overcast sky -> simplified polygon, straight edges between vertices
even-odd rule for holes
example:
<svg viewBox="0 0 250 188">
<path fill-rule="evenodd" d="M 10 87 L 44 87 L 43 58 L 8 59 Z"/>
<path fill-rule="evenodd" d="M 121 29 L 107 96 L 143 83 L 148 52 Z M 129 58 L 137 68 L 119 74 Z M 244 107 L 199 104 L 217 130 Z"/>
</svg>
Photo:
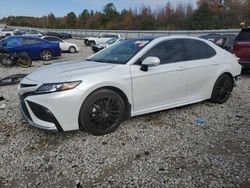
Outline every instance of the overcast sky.
<svg viewBox="0 0 250 188">
<path fill-rule="evenodd" d="M 152 7 L 152 9 L 162 6 L 166 5 L 166 3 L 170 1 L 171 4 L 175 5 L 181 2 L 184 4 L 190 3 L 194 5 L 196 4 L 196 0 L 0 0 L 0 18 L 5 17 L 10 15 L 17 16 L 41 16 L 49 14 L 51 12 L 55 14 L 55 16 L 63 16 L 72 11 L 78 15 L 83 9 L 94 10 L 98 10 L 98 11 L 102 10 L 103 6 L 111 2 L 113 3 L 120 12 L 122 9 L 135 8 L 139 8 L 143 5 L 148 5 Z"/>
</svg>

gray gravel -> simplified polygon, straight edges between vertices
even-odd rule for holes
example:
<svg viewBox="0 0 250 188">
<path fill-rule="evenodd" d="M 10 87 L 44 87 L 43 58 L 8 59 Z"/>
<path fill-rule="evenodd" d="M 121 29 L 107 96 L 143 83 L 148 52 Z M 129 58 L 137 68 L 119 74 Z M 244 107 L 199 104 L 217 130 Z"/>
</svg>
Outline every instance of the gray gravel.
<svg viewBox="0 0 250 188">
<path fill-rule="evenodd" d="M 0 87 L 0 95 L 6 100 L 0 101 L 0 187 L 74 187 L 78 184 L 84 187 L 96 186 L 111 187 L 115 186 L 144 187 L 250 187 L 250 74 L 245 74 L 233 92 L 231 97 L 227 103 L 220 105 L 205 102 L 133 118 L 123 123 L 114 133 L 99 137 L 93 136 L 85 132 L 79 131 L 61 133 L 44 131 L 28 126 L 22 118 L 18 108 L 17 85 Z M 83 41 L 72 40 L 82 48 L 78 54 L 65 54 L 54 62 L 65 60 L 79 60 L 88 57 L 91 53 L 91 49 L 83 46 Z M 17 67 L 6 68 L 0 67 L 0 78 L 15 73 L 28 73 L 42 66 L 44 62 L 37 61 L 32 68 L 24 69 Z M 206 122 L 201 126 L 196 125 L 197 118 L 203 118 Z"/>
</svg>

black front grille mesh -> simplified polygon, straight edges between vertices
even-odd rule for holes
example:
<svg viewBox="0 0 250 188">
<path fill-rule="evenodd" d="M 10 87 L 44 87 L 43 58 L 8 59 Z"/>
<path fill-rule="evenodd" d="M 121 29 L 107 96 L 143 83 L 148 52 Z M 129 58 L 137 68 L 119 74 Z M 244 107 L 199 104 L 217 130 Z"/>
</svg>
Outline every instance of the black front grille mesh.
<svg viewBox="0 0 250 188">
<path fill-rule="evenodd" d="M 22 88 L 33 87 L 37 86 L 37 84 L 20 84 L 21 89 Z"/>
<path fill-rule="evenodd" d="M 25 103 L 24 98 L 23 96 L 19 95 L 21 107 L 23 112 L 24 112 L 25 116 L 30 120 L 31 120 L 31 117 L 29 113 Z"/>
</svg>

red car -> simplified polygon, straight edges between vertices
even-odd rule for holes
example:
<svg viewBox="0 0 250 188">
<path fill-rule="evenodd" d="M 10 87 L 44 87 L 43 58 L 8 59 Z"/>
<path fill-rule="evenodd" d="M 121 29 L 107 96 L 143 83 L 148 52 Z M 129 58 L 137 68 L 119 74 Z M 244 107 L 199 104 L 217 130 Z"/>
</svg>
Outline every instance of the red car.
<svg viewBox="0 0 250 188">
<path fill-rule="evenodd" d="M 245 28 L 243 29 L 242 29 L 236 38 L 235 41 L 233 48 L 233 52 L 236 56 L 240 58 L 239 62 L 245 70 L 246 69 L 250 69 L 250 28 Z"/>
</svg>

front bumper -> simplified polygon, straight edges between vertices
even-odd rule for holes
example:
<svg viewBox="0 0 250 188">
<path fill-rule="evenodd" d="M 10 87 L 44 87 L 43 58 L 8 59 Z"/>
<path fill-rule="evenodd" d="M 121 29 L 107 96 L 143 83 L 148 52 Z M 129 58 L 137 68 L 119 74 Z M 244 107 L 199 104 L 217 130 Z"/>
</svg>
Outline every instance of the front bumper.
<svg viewBox="0 0 250 188">
<path fill-rule="evenodd" d="M 20 97 L 20 109 L 23 116 L 27 123 L 34 127 L 46 130 L 55 131 L 63 131 L 63 130 L 61 126 L 53 115 L 49 110 L 42 106 L 35 103 L 30 102 L 26 102 L 30 104 L 26 104 L 26 103 L 23 97 L 20 94 L 19 99 Z M 45 121 L 40 124 L 34 122 L 31 117 L 33 112 L 36 113 L 37 118 L 40 119 L 44 119 Z M 43 114 L 45 111 L 46 117 L 44 118 Z M 31 108 L 32 105 L 33 111 Z M 39 120 L 42 121 L 44 120 Z M 34 113 L 33 115 L 35 115 Z"/>
<path fill-rule="evenodd" d="M 64 91 L 44 94 L 37 94 L 33 93 L 43 84 L 36 82 L 32 81 L 24 77 L 19 86 L 18 90 L 20 101 L 21 112 L 26 121 L 31 125 L 35 127 L 47 130 L 68 131 L 75 130 L 79 130 L 79 121 L 78 123 L 79 114 L 82 103 L 86 97 L 87 94 L 82 90 L 76 88 L 71 90 Z"/>
</svg>

